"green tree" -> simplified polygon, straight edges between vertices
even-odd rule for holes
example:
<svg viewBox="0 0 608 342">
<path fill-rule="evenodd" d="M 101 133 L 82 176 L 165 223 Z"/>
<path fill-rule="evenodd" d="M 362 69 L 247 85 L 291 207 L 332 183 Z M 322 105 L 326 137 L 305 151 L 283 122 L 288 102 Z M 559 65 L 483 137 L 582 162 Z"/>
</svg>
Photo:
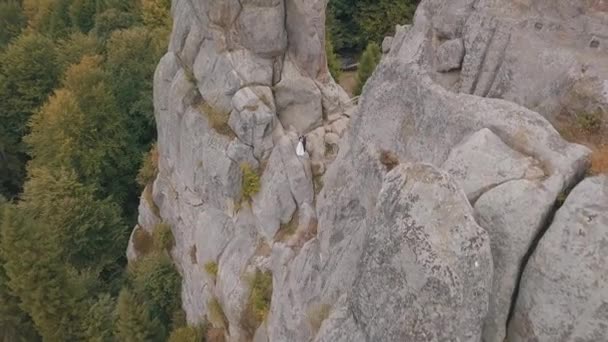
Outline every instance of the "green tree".
<svg viewBox="0 0 608 342">
<path fill-rule="evenodd" d="M 143 22 L 146 26 L 151 27 L 161 27 L 170 28 L 171 22 L 170 10 L 171 8 L 171 0 L 141 0 L 141 14 Z"/>
<path fill-rule="evenodd" d="M 130 342 L 153 341 L 162 341 L 163 332 L 162 327 L 158 320 L 151 317 L 146 307 L 145 303 L 138 301 L 134 295 L 129 290 L 125 289 L 120 293 L 116 310 L 116 314 L 117 318 L 115 326 L 115 335 L 119 341 Z"/>
<path fill-rule="evenodd" d="M 379 45 L 373 42 L 369 43 L 361 58 L 359 63 L 359 67 L 357 73 L 357 85 L 355 91 L 355 95 L 360 95 L 365 84 L 367 80 L 372 74 L 375 69 L 381 58 L 381 51 Z"/>
<path fill-rule="evenodd" d="M 330 0 L 327 9 L 328 28 L 335 48 L 339 51 L 343 50 L 360 51 L 370 42 L 380 43 L 385 36 L 393 34 L 396 24 L 406 24 L 410 23 L 419 0 Z"/>
<path fill-rule="evenodd" d="M 101 198 L 111 195 L 119 204 L 123 204 L 135 190 L 135 179 L 139 162 L 139 153 L 134 148 L 124 115 L 120 113 L 110 88 L 105 82 L 106 74 L 100 66 L 101 58 L 85 56 L 80 63 L 70 67 L 66 73 L 63 83 L 64 87 L 56 92 L 43 107 L 31 120 L 31 132 L 25 139 L 29 146 L 32 158 L 31 166 L 35 168 L 44 166 L 54 168 L 64 168 L 74 170 L 83 184 L 94 186 Z"/>
<path fill-rule="evenodd" d="M 95 56 L 102 52 L 99 42 L 93 34 L 84 34 L 80 32 L 76 32 L 63 39 L 58 40 L 56 43 L 58 54 L 57 59 L 61 70 L 66 70 L 73 64 L 79 63 L 84 56 Z"/>
<path fill-rule="evenodd" d="M 93 28 L 95 23 L 94 18 L 96 11 L 96 5 L 97 1 L 93 0 L 70 0 L 72 1 L 69 7 L 69 14 L 72 26 L 79 29 L 82 32 L 89 32 Z"/>
<path fill-rule="evenodd" d="M 356 18 L 361 29 L 361 36 L 363 41 L 380 43 L 385 36 L 394 34 L 394 29 L 396 24 L 405 24 L 411 22 L 417 5 L 419 0 L 361 0 L 357 2 L 358 10 Z"/>
<path fill-rule="evenodd" d="M 131 281 L 135 295 L 147 304 L 153 317 L 158 319 L 166 327 L 170 326 L 172 317 L 176 310 L 180 309 L 181 303 L 181 277 L 175 267 L 172 260 L 166 253 L 160 252 L 155 252 L 146 256 L 133 265 L 131 272 Z"/>
<path fill-rule="evenodd" d="M 114 298 L 107 294 L 104 294 L 93 304 L 84 318 L 83 326 L 84 338 L 85 339 L 90 342 L 110 342 L 114 341 L 113 336 L 114 312 L 116 305 Z"/>
<path fill-rule="evenodd" d="M 205 334 L 205 327 L 198 327 L 187 326 L 178 328 L 171 333 L 168 340 L 170 342 L 203 342 Z"/>
<path fill-rule="evenodd" d="M 55 49 L 52 41 L 41 35 L 33 33 L 29 33 L 20 36 L 10 44 L 0 56 L 0 160 L 5 162 L 0 162 L 0 190 L 8 198 L 15 196 L 20 190 L 24 176 L 24 166 L 27 159 L 22 141 L 23 136 L 27 130 L 27 122 L 32 114 L 43 102 L 58 82 L 59 71 Z"/>
<path fill-rule="evenodd" d="M 110 86 L 116 99 L 118 107 L 123 109 L 127 127 L 139 149 L 143 151 L 148 149 L 156 134 L 152 96 L 153 76 L 156 65 L 166 49 L 165 39 L 161 39 L 153 32 L 143 27 L 136 27 L 127 30 L 115 31 L 107 43 L 107 60 L 105 64 L 108 72 Z"/>
<path fill-rule="evenodd" d="M 128 28 L 134 25 L 137 19 L 133 13 L 126 12 L 113 8 L 111 8 L 95 16 L 94 34 L 104 43 L 110 36 L 113 31 Z"/>
<path fill-rule="evenodd" d="M 339 79 L 341 72 L 341 67 L 339 59 L 335 51 L 331 40 L 331 36 L 326 33 L 325 46 L 325 50 L 327 58 L 327 62 L 330 73 L 336 81 Z"/>
<path fill-rule="evenodd" d="M 40 339 L 29 316 L 19 306 L 19 298 L 15 296 L 9 287 L 9 279 L 4 268 L 5 261 L 0 252 L 0 341 L 38 341 Z M 6 204 L 0 195 L 0 223 L 3 222 L 3 215 Z M 0 224 L 0 241 L 2 241 L 2 233 L 1 231 L 4 225 Z"/>
<path fill-rule="evenodd" d="M 65 264 L 62 259 L 63 250 L 59 237 L 54 234 L 57 228 L 31 218 L 28 212 L 21 211 L 20 207 L 5 211 L 1 228 L 0 248 L 4 259 L 4 269 L 9 280 L 8 285 L 13 294 L 19 298 L 21 307 L 31 316 L 36 327 L 45 341 L 67 341 L 78 340 L 81 335 L 79 320 L 83 316 L 84 302 L 88 288 L 94 279 L 89 274 L 79 272 Z"/>
<path fill-rule="evenodd" d="M 26 22 L 26 18 L 21 7 L 21 3 L 16 0 L 3 0 L 0 4 L 0 50 L 7 46 L 11 40 L 19 35 L 21 31 L 25 26 Z"/>
<path fill-rule="evenodd" d="M 27 211 L 32 218 L 42 221 L 56 228 L 53 234 L 64 251 L 62 258 L 78 270 L 86 270 L 100 275 L 104 269 L 111 267 L 120 259 L 121 255 L 126 248 L 128 230 L 121 217 L 119 207 L 109 199 L 99 200 L 94 196 L 95 191 L 94 187 L 82 185 L 74 172 L 62 169 L 54 170 L 45 167 L 30 170 L 30 180 L 26 183 L 20 208 Z"/>
</svg>

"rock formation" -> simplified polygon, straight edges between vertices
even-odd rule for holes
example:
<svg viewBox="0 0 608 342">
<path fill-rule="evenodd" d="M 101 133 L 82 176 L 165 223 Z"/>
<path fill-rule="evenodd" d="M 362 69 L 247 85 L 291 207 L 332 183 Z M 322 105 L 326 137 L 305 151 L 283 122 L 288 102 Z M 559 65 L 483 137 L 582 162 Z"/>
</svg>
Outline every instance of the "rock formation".
<svg viewBox="0 0 608 342">
<path fill-rule="evenodd" d="M 565 141 L 548 120 L 562 107 L 573 110 L 607 103 L 605 58 L 608 7 L 603 0 L 571 1 L 424 0 L 418 8 L 413 26 L 399 26 L 394 37 L 384 41 L 382 62 L 366 85 L 356 109 L 328 74 L 324 52 L 324 0 L 173 0 L 174 25 L 169 50 L 160 62 L 155 75 L 154 97 L 160 155 L 158 176 L 142 197 L 138 229 L 151 230 L 158 221 L 170 223 L 177 243 L 171 253 L 183 276 L 183 307 L 191 324 L 207 320 L 224 331 L 228 341 L 501 341 L 557 340 L 567 332 L 586 341 L 607 333 L 598 320 L 605 316 L 597 299 L 605 299 L 606 245 L 599 242 L 608 224 L 600 212 L 607 201 L 605 177 L 586 181 L 577 186 L 553 220 L 556 202 L 585 176 L 589 149 Z M 272 275 L 272 296 L 269 309 L 261 323 L 248 317 L 251 275 L 269 271 Z M 583 265 L 584 284 L 572 284 L 578 273 L 568 274 L 573 280 L 555 285 L 542 280 L 555 267 L 547 260 L 560 253 Z M 308 136 L 306 157 L 296 157 L 295 146 L 299 133 Z M 581 85 L 593 102 L 573 100 L 570 94 Z M 552 301 L 569 316 L 543 316 Z M 259 190 L 250 192 L 250 172 L 259 172 Z M 218 323 L 210 316 L 219 304 L 226 321 Z M 579 249 L 555 246 L 565 241 L 583 245 Z M 133 261 L 139 254 L 132 242 L 127 255 Z M 598 305 L 594 312 L 582 312 L 591 300 Z M 586 291 L 580 299 L 570 299 L 569 292 Z M 555 271 L 567 275 L 569 260 Z M 217 265 L 217 275 L 204 270 L 208 264 Z M 596 330 L 585 335 L 576 330 L 589 326 Z M 588 232 L 588 238 L 572 236 L 579 231 Z M 575 226 L 568 222 L 592 218 Z M 572 328 L 562 323 L 571 316 Z M 587 246 L 597 236 L 597 247 Z"/>
</svg>

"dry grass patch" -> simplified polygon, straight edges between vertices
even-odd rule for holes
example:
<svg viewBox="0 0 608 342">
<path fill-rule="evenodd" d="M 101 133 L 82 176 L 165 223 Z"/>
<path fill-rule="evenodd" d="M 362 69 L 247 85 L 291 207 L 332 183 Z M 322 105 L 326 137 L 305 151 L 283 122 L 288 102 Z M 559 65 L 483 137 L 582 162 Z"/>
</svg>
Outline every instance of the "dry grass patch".
<svg viewBox="0 0 608 342">
<path fill-rule="evenodd" d="M 154 181 L 158 173 L 158 168 L 159 154 L 158 150 L 157 143 L 154 143 L 151 148 L 148 152 L 144 154 L 141 166 L 136 179 L 139 184 L 144 187 Z"/>
<path fill-rule="evenodd" d="M 204 265 L 204 268 L 207 274 L 212 277 L 214 281 L 217 277 L 217 276 L 219 269 L 218 265 L 216 262 L 212 261 L 208 262 Z"/>
<path fill-rule="evenodd" d="M 399 164 L 399 160 L 397 156 L 394 152 L 385 150 L 381 150 L 380 153 L 380 162 L 385 166 L 388 171 L 390 171 L 395 168 Z"/>
<path fill-rule="evenodd" d="M 278 232 L 277 231 L 276 239 L 277 241 L 281 241 L 283 242 L 287 240 L 296 233 L 299 223 L 299 218 L 298 211 L 296 211 L 293 215 L 291 220 L 286 224 L 282 224 Z"/>
<path fill-rule="evenodd" d="M 323 322 L 329 315 L 332 307 L 328 304 L 319 304 L 314 306 L 310 309 L 308 313 L 308 317 L 309 323 L 315 335 L 318 332 Z"/>
<path fill-rule="evenodd" d="M 269 271 L 263 272 L 258 270 L 249 278 L 250 293 L 246 309 L 245 309 L 241 318 L 241 324 L 245 330 L 253 336 L 258 327 L 264 322 L 270 309 L 272 294 L 272 273 Z"/>
<path fill-rule="evenodd" d="M 234 133 L 230 127 L 228 123 L 230 115 L 230 112 L 224 112 L 212 106 L 203 100 L 202 100 L 198 107 L 199 112 L 207 117 L 210 125 L 217 133 L 224 135 L 232 139 L 232 138 L 236 137 Z"/>
<path fill-rule="evenodd" d="M 590 170 L 592 174 L 608 174 L 608 145 L 605 145 L 595 149 L 594 150 L 591 156 L 591 168 Z"/>
<path fill-rule="evenodd" d="M 229 330 L 229 324 L 222 307 L 217 298 L 213 297 L 208 303 L 209 321 L 214 327 L 219 328 L 225 330 Z"/>
<path fill-rule="evenodd" d="M 251 200 L 253 196 L 259 192 L 261 185 L 260 176 L 259 172 L 255 170 L 252 166 L 246 163 L 241 164 L 242 178 L 242 191 L 241 189 L 242 198 L 249 201 Z"/>
<path fill-rule="evenodd" d="M 219 328 L 209 328 L 207 332 L 205 340 L 205 342 L 224 342 L 226 341 L 225 334 L 225 329 Z"/>
<path fill-rule="evenodd" d="M 170 225 L 166 223 L 158 223 L 154 228 L 152 235 L 155 249 L 160 251 L 165 250 L 168 252 L 174 247 L 175 243 L 174 237 Z"/>
<path fill-rule="evenodd" d="M 143 229 L 139 226 L 137 226 L 133 235 L 133 245 L 136 252 L 141 255 L 145 255 L 152 251 L 154 246 L 154 242 L 152 237 L 147 231 Z"/>
<path fill-rule="evenodd" d="M 602 121 L 602 112 L 594 112 L 590 114 L 588 113 L 579 114 L 575 119 L 566 119 L 562 116 L 556 123 L 556 127 L 560 134 L 567 140 L 571 142 L 581 144 L 586 146 L 592 150 L 590 161 L 591 165 L 589 171 L 592 175 L 608 173 L 608 130 L 607 123 Z"/>
</svg>

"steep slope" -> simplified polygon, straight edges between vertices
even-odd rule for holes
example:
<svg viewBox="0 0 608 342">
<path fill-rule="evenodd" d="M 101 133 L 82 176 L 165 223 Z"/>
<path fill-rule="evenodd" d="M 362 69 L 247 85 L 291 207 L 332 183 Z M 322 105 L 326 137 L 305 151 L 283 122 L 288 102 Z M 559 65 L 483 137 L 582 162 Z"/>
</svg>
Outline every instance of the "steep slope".
<svg viewBox="0 0 608 342">
<path fill-rule="evenodd" d="M 181 0 L 173 2 L 174 27 L 169 51 L 160 62 L 155 77 L 155 110 L 159 135 L 159 175 L 142 196 L 138 229 L 150 230 L 160 220 L 170 223 L 177 242 L 172 254 L 184 278 L 182 298 L 189 323 L 195 324 L 207 319 L 231 341 L 439 341 L 454 337 L 462 341 L 503 341 L 520 277 L 532 250 L 549 225 L 559 198 L 582 179 L 587 167 L 588 149 L 564 141 L 546 118 L 530 109 L 537 106 L 505 95 L 496 96 L 462 88 L 471 80 L 480 85 L 490 75 L 465 73 L 467 61 L 479 57 L 466 41 L 479 42 L 475 35 L 497 30 L 475 16 L 506 18 L 511 13 L 538 14 L 543 3 L 550 7 L 547 16 L 568 26 L 569 21 L 552 13 L 568 10 L 567 2 L 532 1 L 518 12 L 507 12 L 520 1 L 422 1 L 412 27 L 402 27 L 384 50 L 390 50 L 368 82 L 356 109 L 349 107 L 348 100 L 328 74 L 323 49 L 325 1 L 287 0 L 223 1 Z M 601 0 L 580 6 L 589 23 L 603 12 Z M 272 295 L 260 302 L 258 280 L 271 274 Z M 298 134 L 308 135 L 308 152 L 303 158 L 294 154 Z M 513 77 L 511 93 L 531 91 Z M 561 93 L 548 92 L 547 103 L 563 101 Z M 537 88 L 552 87 L 555 81 L 548 76 Z M 505 52 L 489 44 L 485 56 Z M 133 240 L 128 253 L 131 259 L 139 257 Z M 463 70 L 437 73 L 436 59 L 440 59 L 440 70 Z M 590 61 L 600 68 L 604 60 L 596 57 Z M 505 57 L 519 73 L 517 61 Z M 479 95 L 513 100 L 490 99 Z"/>
</svg>

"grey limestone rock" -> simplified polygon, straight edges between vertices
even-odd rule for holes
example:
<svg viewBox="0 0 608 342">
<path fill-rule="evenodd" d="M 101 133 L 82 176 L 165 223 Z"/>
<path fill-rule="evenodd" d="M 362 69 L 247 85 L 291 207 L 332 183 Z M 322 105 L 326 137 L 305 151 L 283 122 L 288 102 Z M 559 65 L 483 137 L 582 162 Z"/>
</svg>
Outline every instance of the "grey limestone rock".
<svg viewBox="0 0 608 342">
<path fill-rule="evenodd" d="M 438 48 L 437 53 L 437 65 L 436 69 L 440 72 L 445 72 L 460 68 L 465 54 L 464 43 L 461 38 L 457 38 L 445 42 L 441 44 Z"/>
<path fill-rule="evenodd" d="M 533 341 L 603 341 L 608 335 L 608 328 L 606 324 L 608 316 L 608 179 L 605 175 L 586 179 L 574 188 L 556 214 L 550 227 L 539 243 L 527 265 L 523 275 L 513 317 L 509 325 L 508 342 Z"/>
</svg>

